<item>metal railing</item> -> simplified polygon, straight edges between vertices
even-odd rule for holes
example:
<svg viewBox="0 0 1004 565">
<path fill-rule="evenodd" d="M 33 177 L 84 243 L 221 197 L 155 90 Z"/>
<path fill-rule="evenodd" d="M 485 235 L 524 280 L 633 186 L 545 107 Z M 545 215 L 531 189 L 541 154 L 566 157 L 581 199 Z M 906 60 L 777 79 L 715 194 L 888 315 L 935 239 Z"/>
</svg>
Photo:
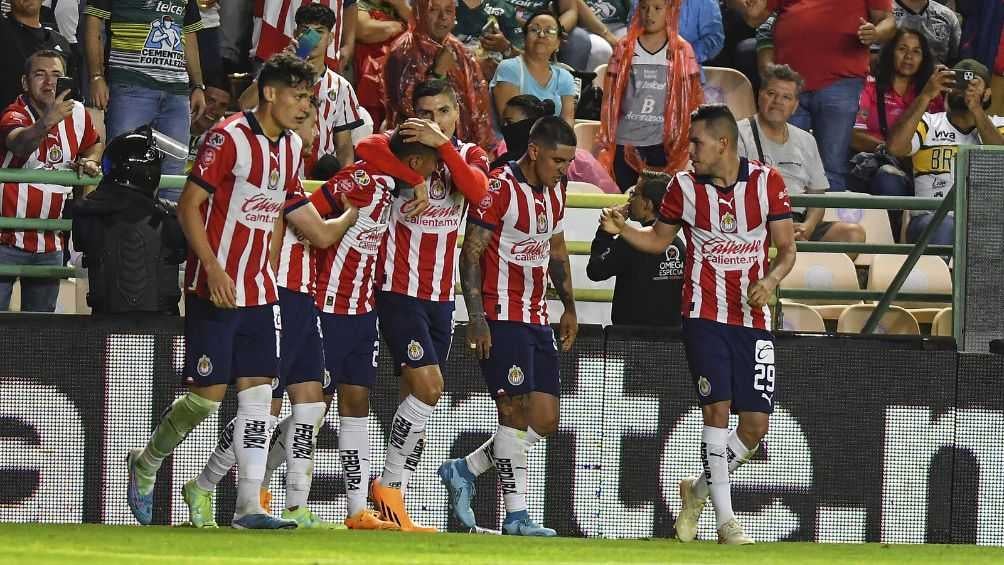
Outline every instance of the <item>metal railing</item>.
<svg viewBox="0 0 1004 565">
<path fill-rule="evenodd" d="M 833 290 L 778 288 L 777 299 L 853 300 L 879 300 L 861 333 L 872 333 L 891 303 L 897 299 L 920 302 L 952 302 L 953 294 L 900 292 L 903 285 L 921 255 L 953 255 L 953 245 L 929 245 L 930 238 L 949 211 L 956 207 L 954 188 L 944 199 L 909 197 L 880 197 L 850 193 L 807 194 L 791 196 L 792 206 L 807 207 L 934 211 L 935 215 L 916 244 L 886 244 L 815 242 L 798 241 L 795 246 L 799 251 L 833 253 L 906 254 L 906 260 L 885 291 L 863 290 Z M 75 172 L 14 169 L 0 169 L 0 182 L 28 182 L 71 186 L 96 184 L 100 178 L 78 176 Z M 68 267 L 53 267 L 0 265 L 0 276 L 52 278 L 71 278 L 83 275 L 81 271 Z M 582 209 L 600 209 L 625 204 L 625 195 L 569 193 L 567 197 L 567 207 Z M 0 229 L 15 230 L 70 230 L 70 220 L 44 220 L 0 217 Z M 574 289 L 575 300 L 586 302 L 612 302 L 613 291 L 608 289 Z M 567 241 L 568 250 L 573 255 L 589 255 L 591 241 Z M 161 188 L 183 188 L 186 176 L 164 175 L 161 179 Z M 304 181 L 304 189 L 311 193 L 324 183 L 318 181 Z"/>
</svg>

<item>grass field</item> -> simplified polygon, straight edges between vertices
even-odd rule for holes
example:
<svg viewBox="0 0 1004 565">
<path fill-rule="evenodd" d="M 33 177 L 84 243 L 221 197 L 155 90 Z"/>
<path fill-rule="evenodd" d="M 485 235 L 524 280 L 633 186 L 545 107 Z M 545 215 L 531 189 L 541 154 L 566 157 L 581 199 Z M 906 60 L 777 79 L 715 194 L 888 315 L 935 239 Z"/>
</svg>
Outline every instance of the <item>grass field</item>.
<svg viewBox="0 0 1004 565">
<path fill-rule="evenodd" d="M 268 564 L 435 563 L 464 565 L 478 563 L 546 563 L 551 565 L 583 563 L 678 563 L 701 564 L 733 563 L 744 565 L 775 563 L 859 563 L 871 565 L 883 563 L 906 563 L 913 565 L 932 563 L 1004 563 L 1004 549 L 969 546 L 924 545 L 825 545 L 806 543 L 774 543 L 743 547 L 721 547 L 711 543 L 682 544 L 668 540 L 535 539 L 459 534 L 414 534 L 336 531 L 247 532 L 224 528 L 207 532 L 183 528 L 85 525 L 28 525 L 0 524 L 0 543 L 4 548 L 0 564 L 87 563 L 95 565 L 128 563 Z"/>
</svg>

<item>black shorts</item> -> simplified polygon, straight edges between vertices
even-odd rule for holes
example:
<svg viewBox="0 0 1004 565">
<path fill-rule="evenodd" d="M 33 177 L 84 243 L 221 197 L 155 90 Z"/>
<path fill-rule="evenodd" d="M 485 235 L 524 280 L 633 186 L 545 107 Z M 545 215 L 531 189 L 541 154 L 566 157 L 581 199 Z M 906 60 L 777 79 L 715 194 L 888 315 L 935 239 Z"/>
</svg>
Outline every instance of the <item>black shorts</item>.
<svg viewBox="0 0 1004 565">
<path fill-rule="evenodd" d="M 559 397 L 560 390 L 559 363 L 557 344 L 551 326 L 508 321 L 488 321 L 488 325 L 491 333 L 492 343 L 488 360 L 480 360 L 481 371 L 489 393 L 494 397 L 527 395 L 531 392 L 540 392 Z"/>
<path fill-rule="evenodd" d="M 726 400 L 730 401 L 733 412 L 753 412 L 772 413 L 776 388 L 776 373 L 773 336 L 769 331 L 740 326 L 731 325 L 703 319 L 685 318 L 683 322 L 683 336 L 687 358 L 698 399 L 702 406 Z"/>
<path fill-rule="evenodd" d="M 279 349 L 280 307 L 278 303 L 258 306 L 241 307 L 230 309 L 218 308 L 209 301 L 190 293 L 186 295 L 184 326 L 186 350 L 183 374 L 185 383 L 202 387 L 220 384 L 229 384 L 237 378 L 248 377 L 277 377 L 279 364 Z"/>
</svg>

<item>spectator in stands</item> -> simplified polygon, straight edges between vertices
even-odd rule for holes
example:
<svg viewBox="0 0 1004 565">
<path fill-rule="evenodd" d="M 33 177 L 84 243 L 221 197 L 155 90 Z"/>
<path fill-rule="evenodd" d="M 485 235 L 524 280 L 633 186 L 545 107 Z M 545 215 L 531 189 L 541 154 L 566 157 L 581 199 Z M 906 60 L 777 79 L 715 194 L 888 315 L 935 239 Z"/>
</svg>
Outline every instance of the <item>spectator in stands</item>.
<svg viewBox="0 0 1004 565">
<path fill-rule="evenodd" d="M 225 76 L 221 48 L 220 29 L 221 21 L 219 0 L 197 0 L 201 17 L 203 24 L 203 28 L 197 32 L 200 64 L 203 76 L 207 82 L 213 77 Z"/>
<path fill-rule="evenodd" d="M 588 31 L 591 42 L 589 60 L 584 70 L 593 71 L 600 65 L 607 63 L 613 51 L 620 39 L 626 35 L 632 7 L 630 0 L 579 0 L 578 25 Z"/>
<path fill-rule="evenodd" d="M 824 194 L 829 187 L 815 139 L 808 132 L 788 123 L 797 106 L 803 83 L 802 77 L 787 65 L 771 65 L 761 78 L 762 84 L 758 98 L 758 113 L 738 122 L 739 135 L 738 148 L 740 156 L 772 166 L 781 173 L 789 195 L 812 194 Z M 824 221 L 825 208 L 793 207 L 794 234 L 797 241 L 865 242 L 865 231 L 859 224 Z"/>
<path fill-rule="evenodd" d="M 637 250 L 619 237 L 612 236 L 600 227 L 594 237 L 586 273 L 590 280 L 599 282 L 616 276 L 611 313 L 612 324 L 681 327 L 681 294 L 683 278 L 684 245 L 679 235 L 663 253 L 649 254 Z M 628 191 L 629 201 L 619 210 L 623 216 L 647 226 L 654 224 L 671 177 L 667 175 L 642 173 L 637 186 Z"/>
<path fill-rule="evenodd" d="M 360 104 L 372 118 L 376 130 L 381 130 L 386 116 L 383 70 L 391 43 L 408 29 L 407 23 L 411 18 L 411 8 L 408 0 L 358 0 L 357 7 L 356 45 L 354 55 L 355 88 Z"/>
<path fill-rule="evenodd" d="M 916 98 L 927 83 L 934 71 L 935 61 L 926 36 L 917 30 L 901 26 L 892 41 L 883 46 L 873 75 L 867 79 L 859 101 L 859 110 L 851 140 L 851 151 L 856 154 L 853 160 L 856 164 L 854 174 L 848 179 L 854 189 L 881 196 L 905 196 L 912 193 L 908 165 L 902 166 L 886 151 L 886 142 L 891 128 Z M 890 210 L 890 221 L 894 236 L 899 237 L 902 218 L 901 210 Z M 929 105 L 928 112 L 936 113 L 944 110 L 943 97 L 939 95 Z"/>
<path fill-rule="evenodd" d="M 106 111 L 105 122 L 108 138 L 113 138 L 147 124 L 184 145 L 189 136 L 190 121 L 200 118 L 205 109 L 204 85 L 199 56 L 197 34 L 204 26 L 195 0 L 160 0 L 150 4 L 133 0 L 88 0 L 85 47 L 90 75 L 90 105 Z M 164 174 L 183 175 L 186 163 L 181 159 L 166 158 L 162 168 Z M 160 198 L 175 201 L 180 197 L 181 189 L 163 189 L 158 194 Z M 110 53 L 105 60 L 106 42 L 101 39 L 104 30 Z M 147 30 L 137 37 L 137 29 Z"/>
<path fill-rule="evenodd" d="M 718 55 L 724 46 L 725 34 L 720 7 L 717 0 L 682 0 L 680 15 L 679 35 L 691 44 L 698 63 L 703 65 Z"/>
<path fill-rule="evenodd" d="M 468 54 L 480 63 L 484 77 L 493 76 L 499 62 L 505 58 L 517 56 L 523 45 L 523 35 L 513 7 L 507 0 L 472 0 L 479 3 L 472 5 L 465 1 L 456 1 L 456 24 L 452 33 L 465 45 Z"/>
<path fill-rule="evenodd" d="M 592 71 L 587 67 L 590 54 L 591 44 L 588 31 L 582 27 L 579 21 L 579 14 L 585 9 L 583 0 L 507 0 L 513 7 L 517 22 L 523 22 L 523 27 L 519 29 L 523 37 L 517 40 L 517 44 L 526 43 L 526 24 L 537 12 L 546 11 L 553 13 L 555 9 L 563 30 L 561 46 L 557 53 L 558 60 L 579 71 Z"/>
<path fill-rule="evenodd" d="M 491 170 L 510 162 L 517 160 L 524 155 L 528 146 L 530 130 L 537 120 L 545 116 L 554 115 L 554 104 L 552 100 L 541 100 L 531 95 L 518 95 L 509 99 L 501 117 L 501 129 L 504 140 L 505 152 L 492 162 Z M 616 194 L 620 192 L 616 185 L 602 166 L 591 153 L 581 148 L 576 148 L 574 160 L 565 173 L 568 180 L 588 183 L 599 187 L 603 192 Z"/>
<path fill-rule="evenodd" d="M 204 139 L 204 134 L 218 121 L 225 116 L 231 102 L 231 95 L 229 85 L 225 75 L 211 79 L 207 84 L 205 96 L 206 100 L 206 109 L 202 116 L 192 122 L 190 129 L 189 154 L 188 160 L 190 169 L 195 160 Z"/>
<path fill-rule="evenodd" d="M 553 62 L 561 38 L 564 34 L 563 24 L 550 11 L 542 10 L 532 14 L 523 25 L 525 40 L 525 51 L 519 56 L 505 60 L 500 64 L 490 85 L 496 110 L 501 117 L 510 98 L 520 94 L 530 94 L 542 100 L 551 100 L 555 106 L 555 115 L 562 117 L 570 126 L 574 126 L 576 89 L 571 73 Z"/>
<path fill-rule="evenodd" d="M 413 115 L 412 93 L 417 85 L 431 78 L 446 79 L 456 94 L 460 110 L 460 118 L 457 124 L 456 137 L 463 141 L 477 144 L 487 151 L 495 146 L 495 135 L 492 129 L 490 98 L 486 81 L 477 62 L 468 54 L 464 45 L 451 33 L 456 21 L 456 0 L 416 0 L 413 6 L 413 19 L 411 30 L 400 36 L 391 46 L 384 70 L 385 90 L 384 104 L 387 110 L 387 122 L 394 127 Z"/>
<path fill-rule="evenodd" d="M 0 160 L 6 168 L 53 170 L 71 168 L 93 177 L 101 173 L 99 162 L 103 146 L 82 103 L 67 98 L 68 91 L 56 92 L 58 78 L 65 74 L 65 61 L 61 53 L 53 50 L 41 50 L 29 56 L 25 63 L 20 81 L 24 93 L 0 115 Z M 33 183 L 3 183 L 0 198 L 0 216 L 42 219 L 59 219 L 70 187 Z M 0 265 L 60 266 L 64 264 L 63 240 L 61 233 L 50 231 L 5 231 L 0 232 Z M 21 278 L 21 311 L 55 312 L 59 281 L 51 278 Z M 0 311 L 8 310 L 15 277 L 0 277 Z"/>
<path fill-rule="evenodd" d="M 611 172 L 622 192 L 635 185 L 641 169 L 654 169 L 670 173 L 682 170 L 687 164 L 690 113 L 700 105 L 702 96 L 698 66 L 692 48 L 678 33 L 680 4 L 672 0 L 641 0 L 626 37 L 620 41 L 608 66 L 603 88 L 604 96 L 597 145 L 599 160 Z"/>
<path fill-rule="evenodd" d="M 256 17 L 258 30 L 254 54 L 256 66 L 261 64 L 272 56 L 286 48 L 297 35 L 295 25 L 295 14 L 303 7 L 312 4 L 318 4 L 331 10 L 336 16 L 330 32 L 332 39 L 326 46 L 323 64 L 334 71 L 342 73 L 353 55 L 356 38 L 357 8 L 355 0 L 257 0 L 261 7 L 261 17 Z"/>
<path fill-rule="evenodd" d="M 888 41 L 895 34 L 895 21 L 891 12 L 893 0 L 731 0 L 733 7 L 742 9 L 750 26 L 760 26 L 774 10 L 779 12 L 773 30 L 774 62 L 789 65 L 803 76 L 805 83 L 799 106 L 791 121 L 803 130 L 812 131 L 819 147 L 831 191 L 845 190 L 848 167 L 847 150 L 857 110 L 857 102 L 868 72 L 869 45 Z"/>
<path fill-rule="evenodd" d="M 898 28 L 907 27 L 922 31 L 926 36 L 930 44 L 931 49 L 937 61 L 943 64 L 952 64 L 957 58 L 961 37 L 961 26 L 957 16 L 951 8 L 931 0 L 895 0 L 893 7 L 893 14 Z"/>
<path fill-rule="evenodd" d="M 0 96 L 0 108 L 5 108 L 14 101 L 22 91 L 21 84 L 16 78 L 22 75 L 26 59 L 38 50 L 48 49 L 57 51 L 70 58 L 71 51 L 69 43 L 57 30 L 42 24 L 40 20 L 41 0 L 12 0 L 10 14 L 0 18 L 0 37 L 4 37 L 4 47 L 0 52 Z M 73 76 L 75 70 L 71 65 L 68 76 Z"/>
<path fill-rule="evenodd" d="M 954 70 L 941 65 L 936 68 L 924 88 L 891 130 L 888 142 L 889 151 L 896 156 L 913 156 L 914 194 L 921 197 L 943 198 L 954 185 L 954 165 L 958 147 L 964 145 L 1004 145 L 1004 118 L 988 115 L 985 110 L 990 106 L 991 93 L 989 88 L 990 74 L 986 66 L 972 59 L 964 59 L 955 65 Z M 933 217 L 933 211 L 912 211 L 907 229 L 907 242 L 916 242 Z M 930 244 L 952 244 L 954 240 L 954 216 L 948 216 L 934 231 Z M 932 101 L 943 92 L 946 98 L 948 112 L 930 113 L 928 109 Z M 973 78 L 966 84 L 955 83 L 957 72 L 968 73 Z"/>
</svg>

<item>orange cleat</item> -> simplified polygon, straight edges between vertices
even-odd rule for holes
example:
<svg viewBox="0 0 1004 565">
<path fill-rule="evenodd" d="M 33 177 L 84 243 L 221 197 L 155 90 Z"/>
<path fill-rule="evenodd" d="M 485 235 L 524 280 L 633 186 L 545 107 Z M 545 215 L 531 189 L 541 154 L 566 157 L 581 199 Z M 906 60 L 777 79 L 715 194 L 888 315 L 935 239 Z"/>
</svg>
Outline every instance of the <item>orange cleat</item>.
<svg viewBox="0 0 1004 565">
<path fill-rule="evenodd" d="M 265 488 L 260 488 L 260 504 L 265 514 L 271 514 L 270 505 L 271 507 L 272 496 L 271 491 Z"/>
<path fill-rule="evenodd" d="M 377 478 L 370 483 L 370 498 L 379 512 L 383 520 L 392 522 L 398 525 L 401 531 L 408 532 L 435 533 L 439 532 L 435 528 L 413 523 L 406 510 L 400 489 L 383 486 Z"/>
<path fill-rule="evenodd" d="M 346 518 L 344 523 L 347 528 L 357 530 L 399 530 L 400 528 L 396 523 L 389 521 L 382 520 L 375 511 L 367 508 L 358 512 L 354 515 Z"/>
</svg>

